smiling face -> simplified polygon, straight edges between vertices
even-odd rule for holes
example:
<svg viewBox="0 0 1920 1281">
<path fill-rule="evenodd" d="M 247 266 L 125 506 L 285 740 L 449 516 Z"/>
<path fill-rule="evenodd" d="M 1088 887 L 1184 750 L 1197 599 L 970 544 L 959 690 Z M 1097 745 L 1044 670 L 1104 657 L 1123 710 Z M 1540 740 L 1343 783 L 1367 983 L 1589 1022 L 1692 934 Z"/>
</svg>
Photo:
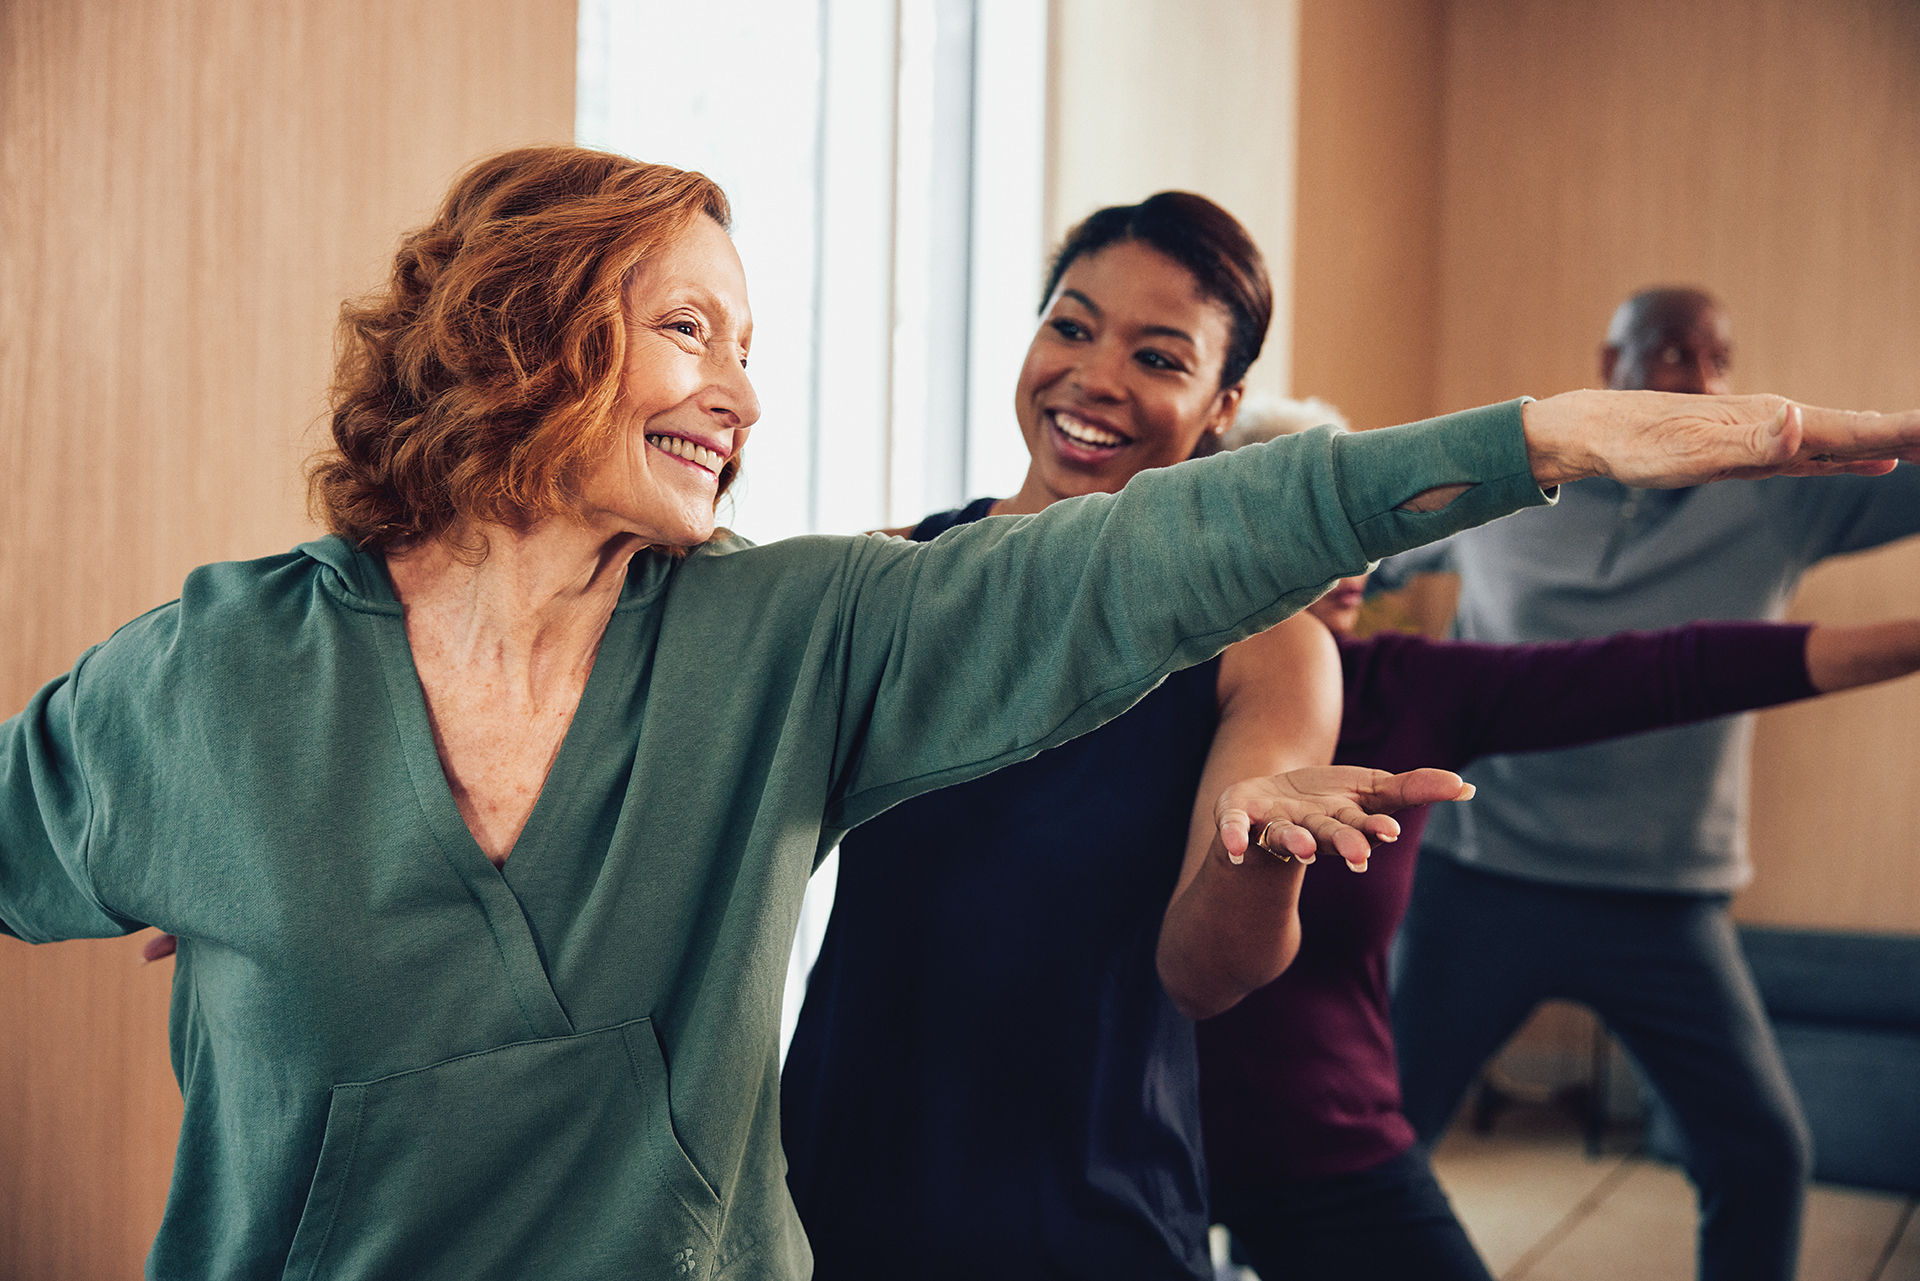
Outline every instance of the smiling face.
<svg viewBox="0 0 1920 1281">
<path fill-rule="evenodd" d="M 1119 490 L 1133 474 L 1190 458 L 1204 434 L 1218 434 L 1230 424 L 1243 388 L 1219 386 L 1231 328 L 1227 308 L 1202 294 L 1190 273 L 1171 259 L 1136 241 L 1121 241 L 1075 259 L 1062 274 L 1031 344 L 1016 387 L 1016 414 L 1030 454 L 1030 468 L 1020 493 L 1000 510 L 1032 512 L 1062 497 Z"/>
<path fill-rule="evenodd" d="M 697 217 L 685 233 L 636 269 L 625 291 L 628 316 L 627 350 L 615 412 L 622 426 L 614 448 L 593 466 L 581 487 L 580 513 L 590 526 L 606 534 L 631 533 L 656 546 L 693 547 L 713 535 L 721 469 L 738 453 L 761 410 L 745 371 L 752 326 L 742 265 L 726 232 L 709 217 Z"/>
</svg>

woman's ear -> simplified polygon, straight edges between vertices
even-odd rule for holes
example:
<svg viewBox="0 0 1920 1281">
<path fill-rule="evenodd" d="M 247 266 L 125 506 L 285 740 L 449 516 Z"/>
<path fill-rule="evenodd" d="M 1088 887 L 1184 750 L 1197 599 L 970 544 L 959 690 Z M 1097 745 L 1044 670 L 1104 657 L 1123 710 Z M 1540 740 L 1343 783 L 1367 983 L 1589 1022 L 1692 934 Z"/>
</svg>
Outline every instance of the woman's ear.
<svg viewBox="0 0 1920 1281">
<path fill-rule="evenodd" d="M 1206 431 L 1213 436 L 1223 435 L 1233 424 L 1245 392 L 1244 380 L 1219 392 L 1211 411 Z"/>
<path fill-rule="evenodd" d="M 1221 451 L 1224 435 L 1234 423 L 1244 390 L 1244 383 L 1220 390 L 1209 409 L 1201 432 L 1189 457 L 1197 459 L 1210 456 Z"/>
</svg>

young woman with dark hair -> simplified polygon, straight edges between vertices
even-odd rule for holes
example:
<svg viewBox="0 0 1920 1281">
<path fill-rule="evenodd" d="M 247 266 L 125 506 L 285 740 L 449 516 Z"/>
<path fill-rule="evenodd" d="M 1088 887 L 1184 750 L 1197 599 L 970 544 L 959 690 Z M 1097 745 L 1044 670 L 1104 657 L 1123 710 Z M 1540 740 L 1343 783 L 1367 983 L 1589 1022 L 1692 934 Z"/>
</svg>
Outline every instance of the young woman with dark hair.
<svg viewBox="0 0 1920 1281">
<path fill-rule="evenodd" d="M 1327 763 L 1341 726 L 1339 657 L 1324 627 L 1296 618 L 1169 678 L 1123 717 L 1034 759 L 900 805 L 845 838 L 834 905 L 786 1060 L 781 1097 L 790 1184 L 825 1278 L 1159 1278 L 1211 1276 L 1194 1024 L 1279 975 L 1302 944 L 1303 861 L 1253 853 L 1239 865 L 1219 831 L 1220 791 L 1235 779 Z M 1016 384 L 1013 411 L 1031 456 L 1027 475 L 1012 498 L 981 499 L 899 533 L 934 541 L 989 516 L 1027 515 L 1082 494 L 1115 493 L 1173 463 L 1212 452 L 1234 420 L 1271 314 L 1271 289 L 1256 245 L 1229 213 L 1194 193 L 1162 192 L 1139 204 L 1098 210 L 1069 232 L 1054 259 L 1038 326 Z M 1334 875 L 1343 891 L 1365 899 L 1371 880 Z M 1120 584 L 1116 608 L 1135 608 L 1139 597 Z M 1398 752 L 1396 769 L 1422 764 Z"/>
<path fill-rule="evenodd" d="M 1246 974 L 1249 987 L 1283 968 L 1295 940 L 1266 930 L 1269 919 L 1290 920 L 1302 866 L 1265 858 L 1210 865 L 1215 799 L 1234 780 L 1328 763 L 1339 719 L 1337 658 L 1323 628 L 1304 616 L 1281 624 L 1169 678 L 1120 719 L 1031 760 L 897 806 L 842 841 L 835 903 L 785 1064 L 782 1111 L 790 1184 L 825 1278 L 1203 1277 L 1210 1273 L 1192 1026 L 1171 1004 L 1154 969 L 1163 945 L 1192 965 Z M 1235 219 L 1199 195 L 1165 191 L 1137 205 L 1099 210 L 1069 232 L 1053 263 L 1040 321 L 1017 381 L 1013 407 L 1031 462 L 1017 494 L 930 517 L 905 534 L 922 543 L 988 515 L 1029 515 L 1079 495 L 1116 493 L 1131 476 L 1205 453 L 1231 423 L 1270 320 L 1271 292 L 1259 251 Z M 1132 609 L 1131 585 L 1119 582 L 1114 607 Z M 1450 774 L 1430 796 L 1453 795 Z"/>
</svg>

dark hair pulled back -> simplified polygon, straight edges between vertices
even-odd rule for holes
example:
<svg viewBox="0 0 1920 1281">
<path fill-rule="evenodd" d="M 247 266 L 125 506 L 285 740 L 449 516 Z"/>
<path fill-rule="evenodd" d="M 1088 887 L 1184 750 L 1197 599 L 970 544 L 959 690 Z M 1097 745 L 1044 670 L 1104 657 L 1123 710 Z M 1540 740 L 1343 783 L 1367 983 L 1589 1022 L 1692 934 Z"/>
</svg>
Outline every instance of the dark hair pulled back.
<svg viewBox="0 0 1920 1281">
<path fill-rule="evenodd" d="M 1053 257 L 1041 304 L 1043 310 L 1052 298 L 1066 269 L 1077 259 L 1123 241 L 1139 242 L 1177 263 L 1191 274 L 1203 295 L 1224 307 L 1230 320 L 1230 334 L 1220 380 L 1222 389 L 1239 383 L 1261 351 L 1272 318 L 1274 293 L 1262 254 L 1242 224 L 1219 205 L 1197 193 L 1162 190 L 1135 205 L 1102 207 L 1071 229 Z"/>
</svg>

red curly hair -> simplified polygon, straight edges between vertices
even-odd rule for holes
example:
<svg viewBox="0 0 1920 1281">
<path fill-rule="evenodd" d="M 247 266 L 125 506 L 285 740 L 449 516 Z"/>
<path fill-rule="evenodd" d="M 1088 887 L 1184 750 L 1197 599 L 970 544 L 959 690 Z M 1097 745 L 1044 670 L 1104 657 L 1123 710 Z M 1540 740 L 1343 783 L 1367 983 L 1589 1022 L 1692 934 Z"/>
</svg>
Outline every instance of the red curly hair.
<svg viewBox="0 0 1920 1281">
<path fill-rule="evenodd" d="M 572 146 L 516 149 L 481 161 L 458 178 L 434 219 L 402 240 L 387 287 L 342 306 L 331 416 L 333 445 L 308 466 L 310 508 L 327 529 L 361 546 L 391 548 L 442 536 L 471 521 L 521 527 L 575 511 L 578 479 L 615 445 L 615 409 L 626 350 L 625 286 L 636 268 L 704 215 L 727 229 L 731 212 L 722 189 L 701 174 Z M 719 478 L 723 493 L 738 471 L 737 455 Z"/>
</svg>

